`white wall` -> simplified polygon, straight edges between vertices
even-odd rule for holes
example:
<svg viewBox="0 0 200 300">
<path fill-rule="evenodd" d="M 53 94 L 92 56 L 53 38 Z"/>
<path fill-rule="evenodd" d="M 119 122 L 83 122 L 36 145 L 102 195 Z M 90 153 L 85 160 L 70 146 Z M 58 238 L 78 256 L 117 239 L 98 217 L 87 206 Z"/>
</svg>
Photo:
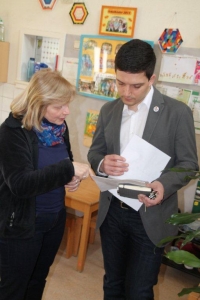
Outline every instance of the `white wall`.
<svg viewBox="0 0 200 300">
<path fill-rule="evenodd" d="M 83 25 L 79 25 L 73 24 L 69 14 L 71 8 L 74 1 L 68 0 L 57 0 L 53 10 L 48 11 L 42 9 L 39 0 L 0 0 L 0 17 L 3 19 L 5 27 L 5 38 L 10 44 L 8 82 L 5 84 L 0 83 L 0 123 L 7 117 L 10 103 L 15 95 L 21 91 L 14 86 L 17 75 L 19 40 L 20 30 L 26 29 L 30 29 L 79 35 L 84 34 L 98 34 L 101 9 L 102 5 L 133 7 L 138 8 L 135 27 L 134 38 L 152 40 L 156 44 L 159 37 L 165 28 L 179 28 L 183 39 L 182 47 L 200 48 L 200 25 L 199 20 L 200 4 L 200 0 L 114 0 L 84 0 L 85 4 L 89 13 L 88 17 Z M 71 105 L 71 114 L 67 119 L 70 130 L 71 141 L 75 159 L 81 161 L 87 161 L 87 156 L 88 148 L 82 145 L 85 117 L 88 109 L 94 109 L 99 110 L 104 103 L 103 100 L 88 99 L 87 97 L 77 96 L 75 100 Z M 184 201 L 180 200 L 180 206 L 187 210 L 191 209 L 195 186 L 195 182 L 192 182 L 188 188 L 183 190 L 185 196 Z"/>
</svg>

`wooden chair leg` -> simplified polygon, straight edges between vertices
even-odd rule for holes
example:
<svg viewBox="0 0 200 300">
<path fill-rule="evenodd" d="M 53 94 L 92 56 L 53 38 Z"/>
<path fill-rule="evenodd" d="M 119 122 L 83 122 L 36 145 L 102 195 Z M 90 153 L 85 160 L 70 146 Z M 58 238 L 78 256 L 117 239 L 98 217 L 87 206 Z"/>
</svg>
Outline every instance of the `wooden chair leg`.
<svg viewBox="0 0 200 300">
<path fill-rule="evenodd" d="M 82 217 L 76 217 L 75 224 L 74 236 L 73 251 L 73 256 L 77 256 L 78 254 L 79 246 L 80 242 L 81 234 L 83 219 Z"/>
<path fill-rule="evenodd" d="M 89 241 L 87 241 L 91 244 L 93 244 L 95 240 L 96 228 L 96 215 L 92 217 L 90 226 Z"/>
<path fill-rule="evenodd" d="M 66 222 L 67 230 L 67 238 L 66 253 L 66 257 L 69 258 L 73 255 L 73 248 L 74 240 L 75 224 L 75 218 L 71 216 L 68 215 L 67 218 Z"/>
</svg>

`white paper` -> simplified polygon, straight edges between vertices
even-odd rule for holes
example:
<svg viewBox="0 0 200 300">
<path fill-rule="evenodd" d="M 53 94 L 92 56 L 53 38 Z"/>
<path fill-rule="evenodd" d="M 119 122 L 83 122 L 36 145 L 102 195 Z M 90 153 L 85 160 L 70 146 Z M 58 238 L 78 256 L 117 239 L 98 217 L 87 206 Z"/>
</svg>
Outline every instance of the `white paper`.
<svg viewBox="0 0 200 300">
<path fill-rule="evenodd" d="M 62 76 L 68 80 L 71 84 L 75 85 L 76 83 L 78 67 L 78 58 L 64 57 L 63 60 Z"/>
<path fill-rule="evenodd" d="M 107 180 L 107 187 L 110 192 L 116 197 L 134 209 L 138 211 L 142 204 L 138 199 L 133 199 L 119 196 L 117 192 L 117 186 L 113 187 L 111 179 L 115 179 L 116 180 L 115 184 L 123 181 L 132 179 L 134 181 L 138 181 L 140 180 L 144 182 L 151 182 L 159 177 L 160 177 L 162 171 L 165 167 L 170 159 L 170 156 L 169 156 L 136 135 L 134 135 L 125 149 L 121 155 L 126 158 L 126 161 L 129 165 L 129 171 L 125 172 L 123 176 L 111 176 L 108 178 L 102 178 L 98 181 L 94 179 L 101 190 L 103 180 L 104 181 Z"/>
<path fill-rule="evenodd" d="M 101 191 L 102 192 L 112 189 L 117 189 L 119 184 L 122 183 L 128 183 L 143 186 L 145 186 L 147 182 L 139 180 L 129 179 L 125 179 L 123 180 L 118 178 L 120 177 L 111 178 L 96 176 L 92 176 L 92 178 L 96 183 Z"/>
</svg>

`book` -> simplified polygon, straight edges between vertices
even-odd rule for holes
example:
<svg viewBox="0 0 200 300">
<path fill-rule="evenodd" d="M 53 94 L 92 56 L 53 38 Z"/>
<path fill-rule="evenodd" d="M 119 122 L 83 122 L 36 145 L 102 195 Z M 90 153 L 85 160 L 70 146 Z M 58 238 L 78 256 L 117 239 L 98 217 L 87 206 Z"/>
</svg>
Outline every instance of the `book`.
<svg viewBox="0 0 200 300">
<path fill-rule="evenodd" d="M 152 191 L 152 189 L 148 187 L 144 186 L 135 185 L 127 183 L 123 183 L 125 184 L 119 184 L 118 187 L 118 191 L 117 191 L 120 196 L 136 199 L 137 199 L 139 194 L 143 194 L 149 197 L 149 196 Z"/>
</svg>

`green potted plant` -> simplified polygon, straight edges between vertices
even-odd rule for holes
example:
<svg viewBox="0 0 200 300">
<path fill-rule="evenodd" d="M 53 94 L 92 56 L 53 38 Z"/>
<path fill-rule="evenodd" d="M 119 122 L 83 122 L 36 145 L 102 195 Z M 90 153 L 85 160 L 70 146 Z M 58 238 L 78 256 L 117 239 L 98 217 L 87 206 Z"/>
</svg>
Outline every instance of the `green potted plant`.
<svg viewBox="0 0 200 300">
<path fill-rule="evenodd" d="M 166 258 L 173 261 L 178 264 L 183 264 L 189 266 L 189 267 L 200 268 L 200 259 L 193 254 L 189 252 L 182 249 L 185 245 L 196 239 L 200 239 L 200 228 L 195 230 L 189 230 L 179 234 L 180 235 L 164 238 L 166 239 L 161 240 L 158 246 L 165 245 L 172 242 L 177 241 L 175 242 L 181 241 L 181 245 L 179 250 L 174 251 L 170 251 L 164 254 Z M 170 224 L 179 226 L 185 224 L 190 224 L 199 219 L 200 219 L 200 213 L 180 213 L 176 214 L 173 214 L 166 222 Z M 187 176 L 191 179 L 200 179 L 200 171 L 196 171 L 185 169 L 177 169 L 173 168 L 172 171 L 179 172 L 184 172 L 186 171 L 193 172 L 194 176 Z M 200 285 L 199 287 L 189 288 L 184 288 L 177 296 L 182 296 L 189 293 L 193 292 L 200 293 Z"/>
</svg>

